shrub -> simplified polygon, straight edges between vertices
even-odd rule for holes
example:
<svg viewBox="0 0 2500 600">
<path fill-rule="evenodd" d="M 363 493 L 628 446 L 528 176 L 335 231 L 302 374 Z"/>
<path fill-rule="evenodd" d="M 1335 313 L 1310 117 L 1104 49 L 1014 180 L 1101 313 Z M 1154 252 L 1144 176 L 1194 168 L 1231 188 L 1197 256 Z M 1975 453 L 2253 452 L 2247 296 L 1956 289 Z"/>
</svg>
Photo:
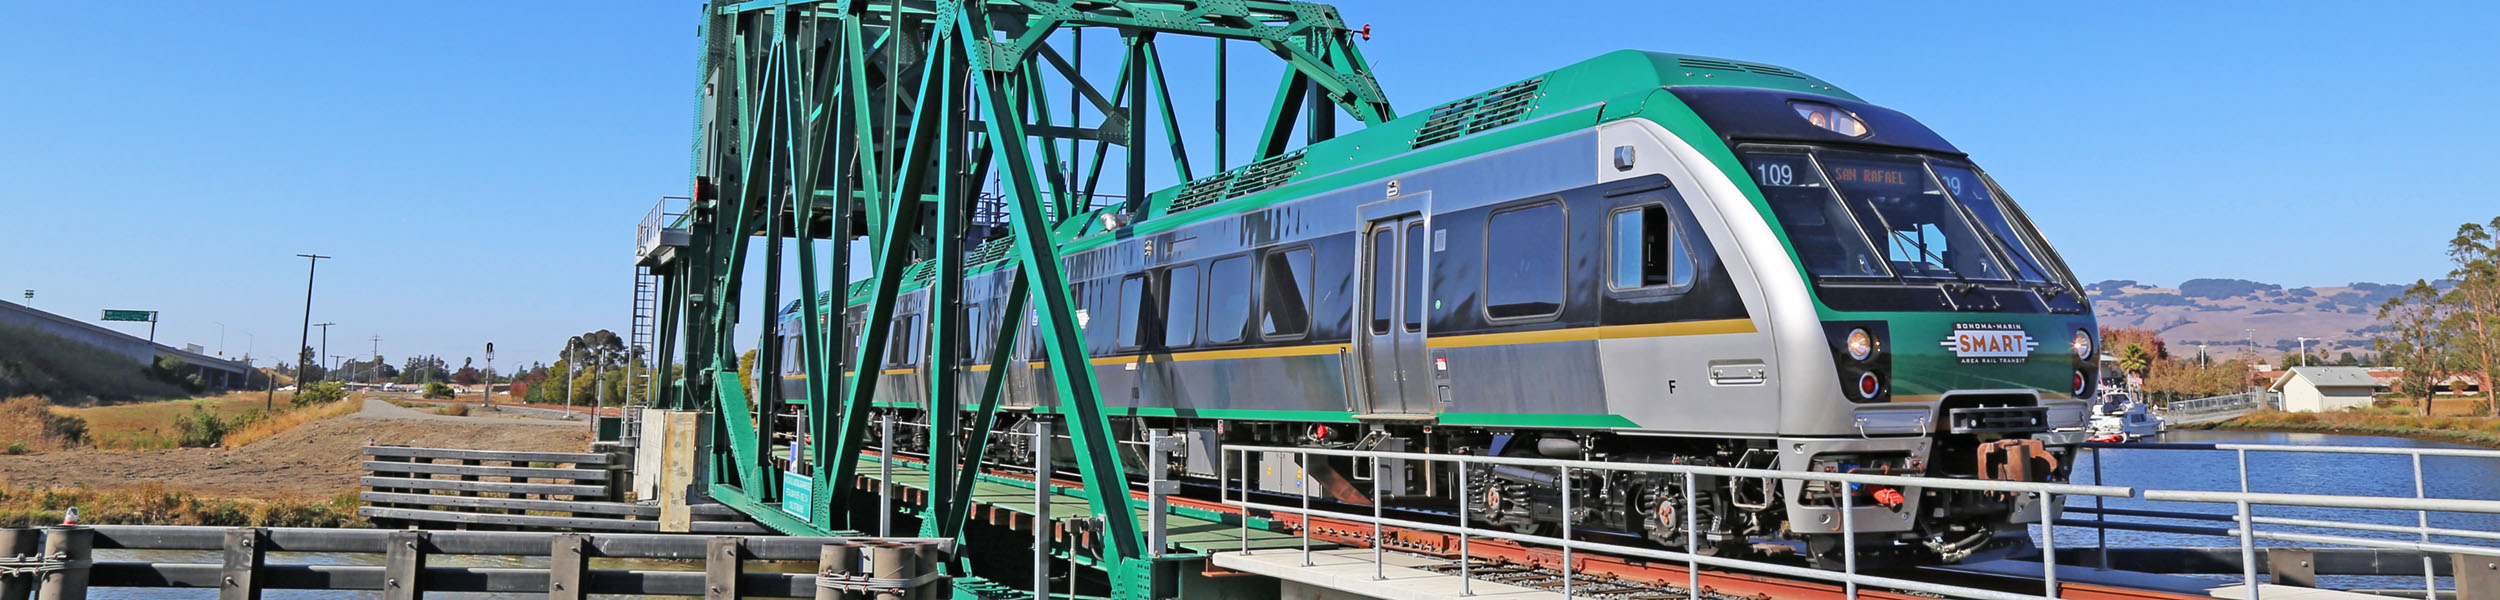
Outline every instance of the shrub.
<svg viewBox="0 0 2500 600">
<path fill-rule="evenodd" d="M 195 405 L 190 413 L 177 417 L 174 422 L 177 430 L 175 441 L 180 447 L 208 447 L 220 444 L 228 432 L 254 419 L 250 414 L 238 416 L 231 420 L 222 419 L 215 414 Z"/>
<path fill-rule="evenodd" d="M 471 410 L 470 405 L 463 403 L 455 403 L 443 406 L 435 411 L 436 414 L 452 416 L 468 416 Z"/>
<path fill-rule="evenodd" d="M 455 397 L 454 391 L 447 385 L 441 382 L 429 382 L 425 384 L 422 394 L 423 398 L 434 399 L 450 399 Z"/>
<path fill-rule="evenodd" d="M 5 450 L 6 455 L 20 455 L 28 453 L 29 449 L 26 443 L 21 441 L 14 441 L 9 443 Z"/>
<path fill-rule="evenodd" d="M 86 437 L 89 425 L 81 418 L 55 413 L 50 402 L 43 398 L 34 396 L 19 396 L 0 403 L 0 440 L 10 443 L 12 447 L 23 445 L 28 451 L 65 448 L 82 444 Z"/>
<path fill-rule="evenodd" d="M 324 381 L 311 384 L 300 388 L 291 401 L 293 405 L 299 407 L 336 402 L 342 400 L 346 397 L 344 388 L 340 383 Z"/>
</svg>

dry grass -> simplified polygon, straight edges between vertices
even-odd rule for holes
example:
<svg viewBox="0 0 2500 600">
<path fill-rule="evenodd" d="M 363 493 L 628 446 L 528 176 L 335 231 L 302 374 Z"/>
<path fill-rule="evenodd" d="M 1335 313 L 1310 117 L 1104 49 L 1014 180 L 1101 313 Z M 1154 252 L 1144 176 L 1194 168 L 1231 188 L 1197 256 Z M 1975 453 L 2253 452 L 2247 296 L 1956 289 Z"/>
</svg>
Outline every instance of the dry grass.
<svg viewBox="0 0 2500 600">
<path fill-rule="evenodd" d="M 266 392 L 235 392 L 219 396 L 181 400 L 102 405 L 79 408 L 54 407 L 54 412 L 86 420 L 88 424 L 88 443 L 94 447 L 112 449 L 159 449 L 175 447 L 179 434 L 175 419 L 189 414 L 196 408 L 221 419 L 231 420 L 244 418 L 262 410 L 269 397 Z M 287 392 L 276 396 L 275 406 L 284 407 L 292 397 Z"/>
<path fill-rule="evenodd" d="M 45 451 L 58 450 L 81 443 L 85 437 L 88 425 L 77 418 L 55 413 L 49 400 L 34 396 L 19 396 L 0 403 L 0 448 L 11 454 L 20 454 L 31 451 Z"/>
<path fill-rule="evenodd" d="M 74 506 L 80 510 L 83 524 L 307 527 L 362 527 L 370 524 L 355 513 L 360 500 L 353 494 L 345 494 L 322 501 L 291 499 L 268 500 L 202 497 L 155 483 L 142 483 L 130 486 L 105 489 L 84 487 L 20 489 L 0 484 L 0 526 L 50 525 L 60 523 L 65 509 Z"/>
<path fill-rule="evenodd" d="M 268 417 L 255 420 L 224 436 L 221 444 L 228 449 L 235 448 L 266 439 L 308 423 L 353 414 L 361 410 L 363 403 L 352 399 L 287 410 Z"/>
<path fill-rule="evenodd" d="M 2319 432 L 2382 435 L 2438 440 L 2500 448 L 2500 418 L 2477 416 L 2420 416 L 2417 409 L 2397 407 L 2319 413 L 2263 411 L 2206 426 L 2215 429 Z"/>
<path fill-rule="evenodd" d="M 453 416 L 468 416 L 471 411 L 471 405 L 464 403 L 450 403 L 433 410 L 434 414 Z"/>
</svg>

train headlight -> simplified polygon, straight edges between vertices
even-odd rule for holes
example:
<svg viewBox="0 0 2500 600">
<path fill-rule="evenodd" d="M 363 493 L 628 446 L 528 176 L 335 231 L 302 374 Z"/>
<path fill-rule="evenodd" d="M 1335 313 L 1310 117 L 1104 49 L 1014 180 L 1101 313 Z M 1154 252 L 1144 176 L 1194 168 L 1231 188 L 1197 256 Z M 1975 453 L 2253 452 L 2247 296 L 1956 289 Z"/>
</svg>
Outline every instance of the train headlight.
<svg viewBox="0 0 2500 600">
<path fill-rule="evenodd" d="M 1860 137 L 1868 135 L 1871 131 L 1865 123 L 1853 114 L 1833 105 L 1816 102 L 1792 101 L 1791 106 L 1803 118 L 1818 127 L 1850 137 Z"/>
<path fill-rule="evenodd" d="M 1871 357 L 1874 350 L 1874 338 L 1866 329 L 1852 329 L 1847 335 L 1846 342 L 1846 349 L 1849 356 L 1854 360 L 1864 361 Z"/>
<path fill-rule="evenodd" d="M 2083 330 L 2077 330 L 2074 335 L 2072 345 L 2075 357 L 2079 360 L 2090 361 L 2093 357 L 2093 341 L 2089 333 Z"/>
</svg>

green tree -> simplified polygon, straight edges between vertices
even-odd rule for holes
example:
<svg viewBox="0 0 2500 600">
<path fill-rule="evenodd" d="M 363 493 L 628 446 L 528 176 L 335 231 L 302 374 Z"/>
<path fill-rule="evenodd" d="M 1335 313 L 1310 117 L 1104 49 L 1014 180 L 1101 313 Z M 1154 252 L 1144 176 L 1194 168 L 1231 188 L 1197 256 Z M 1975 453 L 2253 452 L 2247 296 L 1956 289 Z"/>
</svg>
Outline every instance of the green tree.
<svg viewBox="0 0 2500 600">
<path fill-rule="evenodd" d="M 2451 357 L 2445 349 L 2449 332 L 2445 327 L 2447 306 L 2441 302 L 2441 292 L 2426 281 L 2418 280 L 2402 293 L 2383 304 L 2378 312 L 2378 319 L 2389 328 L 2389 335 L 2373 339 L 2373 347 L 2388 364 L 2406 369 L 2400 382 L 2399 391 L 2419 399 L 2425 416 L 2430 414 L 2435 385 Z"/>
<path fill-rule="evenodd" d="M 2144 376 L 2148 374 L 2154 364 L 2154 356 L 2143 345 L 2129 344 L 2122 349 L 2119 360 L 2122 371 L 2139 376 Z"/>
<path fill-rule="evenodd" d="M 392 380 L 397 383 L 414 384 L 449 381 L 452 373 L 443 359 L 435 355 L 410 356 Z"/>
<path fill-rule="evenodd" d="M 2464 370 L 2478 374 L 2487 398 L 2492 397 L 2493 374 L 2500 369 L 2500 244 L 2495 244 L 2495 235 L 2500 235 L 2500 217 L 2495 217 L 2488 226 L 2471 222 L 2461 225 L 2448 250 L 2453 266 L 2449 276 L 2457 285 L 2442 299 L 2452 307 L 2449 329 L 2455 333 L 2454 360 Z"/>
<path fill-rule="evenodd" d="M 424 383 L 422 397 L 430 399 L 452 399 L 455 395 L 454 390 L 442 382 L 436 381 Z"/>
<path fill-rule="evenodd" d="M 323 362 L 317 358 L 315 351 L 312 347 L 306 346 L 299 354 L 296 365 L 300 365 L 300 370 L 288 370 L 286 374 L 293 376 L 300 372 L 303 380 L 296 383 L 299 387 L 307 383 L 325 380 L 328 374 Z"/>
</svg>

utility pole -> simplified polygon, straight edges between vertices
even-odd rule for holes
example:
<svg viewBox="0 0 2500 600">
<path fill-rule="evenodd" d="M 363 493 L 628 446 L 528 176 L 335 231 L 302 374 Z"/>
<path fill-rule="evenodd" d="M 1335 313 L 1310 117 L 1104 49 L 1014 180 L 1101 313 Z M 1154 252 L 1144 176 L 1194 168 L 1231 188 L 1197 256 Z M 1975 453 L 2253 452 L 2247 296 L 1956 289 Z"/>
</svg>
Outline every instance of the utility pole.
<svg viewBox="0 0 2500 600">
<path fill-rule="evenodd" d="M 481 403 L 487 405 L 491 405 L 491 397 L 494 380 L 492 365 L 494 357 L 494 343 L 490 341 L 486 343 L 485 354 L 486 365 L 485 390 Z"/>
<path fill-rule="evenodd" d="M 31 302 L 35 295 L 35 290 L 31 289 L 26 289 L 23 291 L 24 307 L 32 308 Z"/>
<path fill-rule="evenodd" d="M 326 346 L 328 329 L 336 323 L 332 322 L 324 322 L 313 325 L 321 328 L 323 332 L 318 356 L 328 356 L 333 362 L 325 363 L 325 380 L 333 377 L 329 372 L 338 356 L 328 354 Z M 299 375 L 299 391 L 304 383 Z"/>
<path fill-rule="evenodd" d="M 373 354 L 372 367 L 370 367 L 371 376 L 375 379 L 380 379 L 380 372 L 379 370 L 382 358 L 378 350 L 378 344 L 380 337 L 376 335 L 371 336 Z"/>
<path fill-rule="evenodd" d="M 594 427 L 598 416 L 605 406 L 606 397 L 604 379 L 605 357 L 608 353 L 603 348 L 593 352 L 596 363 L 594 379 L 596 408 L 592 414 L 592 420 Z"/>
<path fill-rule="evenodd" d="M 296 256 L 309 258 L 305 307 L 303 315 L 304 326 L 299 335 L 299 349 L 309 344 L 310 321 L 309 317 L 312 304 L 314 279 L 317 272 L 318 260 L 332 257 L 310 254 L 299 254 Z M 297 369 L 298 394 L 302 393 L 302 388 L 306 383 L 307 369 L 299 359 Z M 274 394 L 266 404 L 265 410 L 273 410 Z"/>
<path fill-rule="evenodd" d="M 573 404 L 573 394 L 574 380 L 578 370 L 578 349 L 572 345 L 568 343 L 567 354 L 567 378 L 565 382 L 565 407 L 569 411 Z"/>
</svg>

